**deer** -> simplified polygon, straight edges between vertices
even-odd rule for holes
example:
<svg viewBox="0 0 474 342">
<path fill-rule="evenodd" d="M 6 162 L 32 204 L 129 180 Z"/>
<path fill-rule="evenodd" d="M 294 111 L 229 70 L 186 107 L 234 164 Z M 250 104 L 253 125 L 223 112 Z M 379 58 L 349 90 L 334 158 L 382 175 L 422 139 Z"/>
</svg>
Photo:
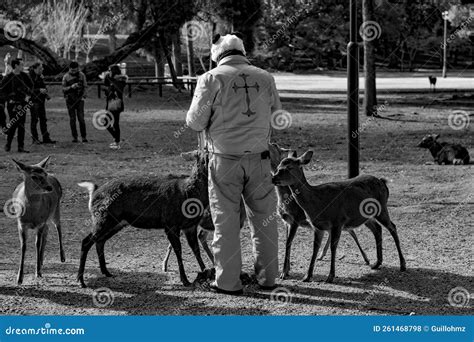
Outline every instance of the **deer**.
<svg viewBox="0 0 474 342">
<path fill-rule="evenodd" d="M 197 234 L 197 225 L 201 221 L 204 210 L 209 205 L 208 192 L 208 154 L 203 151 L 187 152 L 192 154 L 196 160 L 191 175 L 186 177 L 169 175 L 165 176 L 136 176 L 120 179 L 116 179 L 99 186 L 91 182 L 82 182 L 77 184 L 89 191 L 89 210 L 92 216 L 93 227 L 91 232 L 82 241 L 79 267 L 77 277 L 81 287 L 85 288 L 84 273 L 88 252 L 95 243 L 101 272 L 109 278 L 113 275 L 107 270 L 104 250 L 106 241 L 116 234 L 128 225 L 143 229 L 163 229 L 177 257 L 180 279 L 184 286 L 192 285 L 187 278 L 184 267 L 180 239 L 180 231 L 184 232 L 188 243 L 199 264 L 202 272 L 206 267 L 201 257 Z"/>
<path fill-rule="evenodd" d="M 58 179 L 45 171 L 50 155 L 37 164 L 27 165 L 19 161 L 12 159 L 18 170 L 22 174 L 23 180 L 16 188 L 11 199 L 11 211 L 17 219 L 21 252 L 20 264 L 17 276 L 17 284 L 22 285 L 24 276 L 24 263 L 25 259 L 27 238 L 29 229 L 35 231 L 36 235 L 36 278 L 42 278 L 42 269 L 44 258 L 44 253 L 47 241 L 48 229 L 48 222 L 51 222 L 56 228 L 59 242 L 60 260 L 63 264 L 66 260 L 62 239 L 62 232 L 60 220 L 60 202 L 62 195 L 62 188 Z"/>
<path fill-rule="evenodd" d="M 428 77 L 430 85 L 430 90 L 431 88 L 432 92 L 436 92 L 436 86 L 437 80 L 436 76 L 431 75 L 429 76 Z"/>
<path fill-rule="evenodd" d="M 406 271 L 406 263 L 401 248 L 396 226 L 390 219 L 387 207 L 389 192 L 385 179 L 367 175 L 363 175 L 343 181 L 327 183 L 315 186 L 310 185 L 307 181 L 302 167 L 310 162 L 313 155 L 313 151 L 308 151 L 298 158 L 295 154 L 282 160 L 272 178 L 273 183 L 278 186 L 288 186 L 297 203 L 302 209 L 312 229 L 330 232 L 331 250 L 331 258 L 330 271 L 326 282 L 330 283 L 334 282 L 336 253 L 341 231 L 358 227 L 364 224 L 371 230 L 376 238 L 377 262 L 372 268 L 377 269 L 382 263 L 382 226 L 388 229 L 394 240 L 400 261 L 400 271 Z M 309 268 L 303 281 L 310 281 L 313 275 L 315 261 L 321 242 L 322 234 L 315 234 L 312 255 Z"/>
<path fill-rule="evenodd" d="M 423 137 L 422 141 L 417 145 L 417 147 L 429 149 L 429 150 L 433 157 L 435 162 L 440 165 L 468 165 L 470 162 L 470 157 L 467 149 L 459 144 L 453 144 L 445 142 L 438 142 L 439 134 L 430 134 Z"/>
<path fill-rule="evenodd" d="M 281 185 L 277 185 L 276 189 L 278 197 L 278 212 L 281 218 L 285 221 L 287 232 L 286 234 L 287 238 L 285 246 L 285 252 L 283 269 L 280 275 L 280 279 L 286 279 L 289 275 L 290 270 L 291 248 L 294 238 L 299 227 L 308 228 L 312 228 L 306 217 L 304 210 L 297 203 L 292 196 L 291 190 L 289 186 Z M 279 146 L 275 143 L 270 143 L 269 147 L 271 166 L 273 172 L 276 172 L 279 164 L 285 157 L 295 155 L 295 151 L 291 149 L 286 149 Z M 353 230 L 349 230 L 349 233 L 356 243 L 363 258 L 366 264 L 371 264 L 360 244 L 356 234 Z M 324 233 L 319 230 L 314 230 L 315 238 L 323 238 Z M 323 258 L 328 247 L 330 237 L 324 249 L 323 253 L 319 256 L 319 260 Z M 302 281 L 308 281 L 311 279 L 306 277 Z"/>
</svg>

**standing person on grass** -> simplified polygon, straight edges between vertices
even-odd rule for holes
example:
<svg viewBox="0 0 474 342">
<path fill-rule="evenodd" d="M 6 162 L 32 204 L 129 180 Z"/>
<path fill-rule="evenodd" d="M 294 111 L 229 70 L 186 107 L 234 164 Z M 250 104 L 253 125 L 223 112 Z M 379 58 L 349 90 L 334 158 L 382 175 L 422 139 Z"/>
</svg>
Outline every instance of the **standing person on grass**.
<svg viewBox="0 0 474 342">
<path fill-rule="evenodd" d="M 85 75 L 79 69 L 79 65 L 76 61 L 70 62 L 69 71 L 63 76 L 62 85 L 70 120 L 70 128 L 73 139 L 73 143 L 78 143 L 78 135 L 76 125 L 76 118 L 79 123 L 80 131 L 83 143 L 88 142 L 86 135 L 86 129 L 84 117 L 84 100 L 86 96 L 87 82 Z"/>
<path fill-rule="evenodd" d="M 243 287 L 240 278 L 242 263 L 240 241 L 240 201 L 242 195 L 248 210 L 254 256 L 254 267 L 258 283 L 261 289 L 268 290 L 275 288 L 275 281 L 278 275 L 278 234 L 276 220 L 271 220 L 264 226 L 264 222 L 276 209 L 276 193 L 272 182 L 268 147 L 271 131 L 271 113 L 282 108 L 273 77 L 267 72 L 250 64 L 245 55 L 245 50 L 240 34 L 236 33 L 223 36 L 216 36 L 211 47 L 211 59 L 217 63 L 217 67 L 200 76 L 186 120 L 187 125 L 194 130 L 199 131 L 205 130 L 210 153 L 209 168 L 209 201 L 215 230 L 212 245 L 215 261 L 216 279 L 210 286 L 212 291 L 227 294 L 238 295 L 243 293 Z"/>
<path fill-rule="evenodd" d="M 18 145 L 18 152 L 23 153 L 28 153 L 29 151 L 25 150 L 24 147 L 25 126 L 26 114 L 31 105 L 30 97 L 32 90 L 32 82 L 27 73 L 23 72 L 23 61 L 19 59 L 13 59 L 11 62 L 11 66 L 13 71 L 4 77 L 0 84 L 0 92 L 6 96 L 7 102 L 7 108 L 9 115 L 9 121 L 6 126 L 7 128 L 7 142 L 5 146 L 5 151 L 9 152 L 11 149 L 11 145 L 16 131 L 18 131 L 17 139 Z"/>
<path fill-rule="evenodd" d="M 34 63 L 30 68 L 29 75 L 33 83 L 32 99 L 32 105 L 30 109 L 31 115 L 31 122 L 30 126 L 32 138 L 34 144 L 53 144 L 57 142 L 52 140 L 51 141 L 48 131 L 45 105 L 45 101 L 50 99 L 43 78 L 43 67 L 41 63 Z M 39 140 L 37 128 L 38 120 L 42 136 L 42 141 Z"/>
<path fill-rule="evenodd" d="M 106 89 L 106 108 L 111 114 L 113 119 L 112 124 L 107 129 L 115 141 L 108 146 L 113 149 L 119 149 L 121 140 L 119 121 L 120 121 L 120 115 L 124 110 L 123 93 L 127 80 L 127 76 L 121 74 L 121 68 L 117 65 L 110 66 L 108 71 L 105 75 L 104 82 Z"/>
<path fill-rule="evenodd" d="M 1 134 L 2 133 L 6 135 L 7 128 L 6 117 L 5 105 L 6 101 L 6 95 L 2 92 L 0 92 L 0 129 L 2 130 Z M 5 64 L 4 73 L 0 75 L 0 82 L 2 81 L 5 76 L 12 72 L 11 63 L 11 57 L 10 53 L 5 54 L 4 62 Z"/>
</svg>

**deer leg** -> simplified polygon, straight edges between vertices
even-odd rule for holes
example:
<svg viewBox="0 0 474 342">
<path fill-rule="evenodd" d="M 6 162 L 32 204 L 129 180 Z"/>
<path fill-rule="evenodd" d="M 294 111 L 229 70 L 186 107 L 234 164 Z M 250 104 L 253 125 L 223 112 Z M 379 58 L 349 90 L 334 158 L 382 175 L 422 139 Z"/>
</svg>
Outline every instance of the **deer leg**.
<svg viewBox="0 0 474 342">
<path fill-rule="evenodd" d="M 39 228 L 37 233 L 36 240 L 36 250 L 37 256 L 36 254 L 37 259 L 36 270 L 36 277 L 41 279 L 42 275 L 41 270 L 43 265 L 44 259 L 44 252 L 47 240 L 48 231 L 48 227 L 46 223 L 44 226 Z"/>
<path fill-rule="evenodd" d="M 375 264 L 370 267 L 373 269 L 378 269 L 382 264 L 383 260 L 383 256 L 382 235 L 382 229 L 381 227 L 377 222 L 373 221 L 367 221 L 365 224 L 371 231 L 373 234 L 375 239 L 376 245 L 377 260 Z"/>
<path fill-rule="evenodd" d="M 24 267 L 24 262 L 26 251 L 27 233 L 27 229 L 26 227 L 22 227 L 19 222 L 18 226 L 19 230 L 19 236 L 21 248 L 21 253 L 20 264 L 18 273 L 17 278 L 17 285 L 21 285 L 23 281 Z"/>
<path fill-rule="evenodd" d="M 126 224 L 124 223 L 119 223 L 108 233 L 107 234 L 96 241 L 96 249 L 98 257 L 101 273 L 107 277 L 111 277 L 113 276 L 108 270 L 106 266 L 105 253 L 104 249 L 105 245 L 105 244 L 109 239 L 120 231 Z"/>
<path fill-rule="evenodd" d="M 65 262 L 66 261 L 64 249 L 63 250 L 62 233 L 60 219 L 60 212 L 59 205 L 58 205 L 55 211 L 53 219 L 53 224 L 55 225 L 57 232 L 60 251 L 60 258 L 61 262 Z"/>
<path fill-rule="evenodd" d="M 167 229 L 166 232 L 168 239 L 171 244 L 176 255 L 179 269 L 180 279 L 183 285 L 186 286 L 190 286 L 191 284 L 187 278 L 185 272 L 183 263 L 182 258 L 182 252 L 180 239 L 179 234 L 180 234 L 180 230 L 179 229 L 175 229 L 171 228 L 173 229 Z"/>
<path fill-rule="evenodd" d="M 199 229 L 198 236 L 199 241 L 200 241 L 203 248 L 206 253 L 213 264 L 214 264 L 214 258 L 211 250 L 210 249 L 208 244 L 207 241 L 208 232 L 207 231 L 203 229 Z"/>
<path fill-rule="evenodd" d="M 335 270 L 336 252 L 341 233 L 342 229 L 342 227 L 334 227 L 334 228 L 331 233 L 331 261 L 330 272 L 328 277 L 326 281 L 328 283 L 332 283 L 334 279 L 335 275 Z"/>
<path fill-rule="evenodd" d="M 189 228 L 184 230 L 184 233 L 186 237 L 189 246 L 190 246 L 195 257 L 198 262 L 199 266 L 202 272 L 206 268 L 201 256 L 200 251 L 198 238 L 197 233 L 197 227 L 193 227 L 195 228 Z"/>
<path fill-rule="evenodd" d="M 315 228 L 314 231 L 313 250 L 309 267 L 307 273 L 303 279 L 302 282 L 310 282 L 313 275 L 314 267 L 317 255 L 324 235 L 324 231 Z"/>
<path fill-rule="evenodd" d="M 286 242 L 285 251 L 284 262 L 283 271 L 280 276 L 280 279 L 284 279 L 288 277 L 291 266 L 290 267 L 291 250 L 291 246 L 295 236 L 298 228 L 298 224 L 295 222 L 290 223 L 292 224 L 288 224 L 286 225 L 287 233 L 287 238 Z"/>
<path fill-rule="evenodd" d="M 330 240 L 331 234 L 330 231 L 325 245 L 320 255 L 317 259 L 318 260 L 322 260 L 325 256 L 327 253 L 327 249 L 328 251 L 330 244 Z"/>
<path fill-rule="evenodd" d="M 359 249 L 360 252 L 366 264 L 369 265 L 370 263 L 370 262 L 366 254 L 362 248 L 360 244 L 357 236 L 355 232 L 351 229 L 349 231 L 350 236 L 352 237 L 356 244 Z"/>
<path fill-rule="evenodd" d="M 170 244 L 169 243 L 165 257 L 163 260 L 162 265 L 162 271 L 164 272 L 168 272 L 168 263 L 171 253 L 172 249 L 172 245 Z"/>
<path fill-rule="evenodd" d="M 379 222 L 388 229 L 394 240 L 398 253 L 400 261 L 400 270 L 402 271 L 406 271 L 406 262 L 402 253 L 400 243 L 395 224 L 391 221 L 387 213 L 382 212 L 378 219 Z"/>
<path fill-rule="evenodd" d="M 93 233 L 91 233 L 88 235 L 83 239 L 81 247 L 80 262 L 77 278 L 78 282 L 80 283 L 81 287 L 85 288 L 86 287 L 83 276 L 87 257 L 88 252 L 95 242 L 95 237 Z"/>
</svg>

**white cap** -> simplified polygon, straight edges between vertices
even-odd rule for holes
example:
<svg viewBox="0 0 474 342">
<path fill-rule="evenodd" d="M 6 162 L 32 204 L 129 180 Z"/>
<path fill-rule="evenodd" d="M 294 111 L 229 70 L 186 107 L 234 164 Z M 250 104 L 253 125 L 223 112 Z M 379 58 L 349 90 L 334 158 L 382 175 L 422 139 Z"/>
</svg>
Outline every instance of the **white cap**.
<svg viewBox="0 0 474 342">
<path fill-rule="evenodd" d="M 213 43 L 211 47 L 211 59 L 216 62 L 221 54 L 227 51 L 232 50 L 236 50 L 240 51 L 245 55 L 246 53 L 243 42 L 241 38 L 234 34 L 228 34 L 224 36 L 217 35 L 214 39 Z"/>
</svg>

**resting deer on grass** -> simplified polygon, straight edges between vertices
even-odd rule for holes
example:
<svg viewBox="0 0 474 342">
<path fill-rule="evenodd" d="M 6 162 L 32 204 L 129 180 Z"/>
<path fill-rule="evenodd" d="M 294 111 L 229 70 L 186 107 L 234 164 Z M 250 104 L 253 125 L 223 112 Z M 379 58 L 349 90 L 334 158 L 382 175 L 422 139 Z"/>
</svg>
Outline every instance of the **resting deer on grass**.
<svg viewBox="0 0 474 342">
<path fill-rule="evenodd" d="M 372 268 L 378 268 L 382 262 L 382 231 L 381 226 L 385 226 L 391 234 L 395 242 L 400 260 L 400 271 L 406 271 L 406 264 L 401 249 L 396 227 L 390 219 L 387 207 L 389 192 L 385 180 L 367 175 L 359 176 L 348 180 L 323 184 L 316 186 L 312 186 L 307 181 L 302 166 L 310 162 L 313 152 L 308 151 L 298 158 L 295 156 L 286 158 L 281 161 L 272 179 L 276 186 L 288 186 L 297 203 L 303 210 L 308 221 L 314 229 L 330 232 L 331 240 L 331 261 L 330 272 L 326 282 L 333 282 L 335 275 L 335 269 L 336 251 L 342 229 L 354 228 L 364 224 L 374 233 L 377 245 L 377 262 Z M 305 280 L 309 281 L 312 276 L 316 257 L 321 244 L 322 234 L 315 234 L 312 258 Z"/>
<path fill-rule="evenodd" d="M 56 228 L 58 234 L 61 262 L 65 262 L 65 254 L 63 248 L 60 218 L 60 200 L 62 196 L 62 189 L 58 180 L 53 176 L 47 173 L 44 169 L 50 158 L 49 156 L 37 164 L 31 165 L 26 165 L 19 161 L 13 160 L 19 170 L 22 174 L 24 181 L 18 185 L 13 194 L 10 204 L 6 205 L 5 210 L 10 212 L 13 216 L 17 218 L 20 242 L 21 246 L 21 256 L 19 269 L 17 279 L 19 285 L 23 283 L 24 264 L 28 231 L 32 230 L 36 232 L 36 277 L 39 278 L 43 276 L 41 271 L 44 259 L 44 252 L 47 240 L 48 230 L 48 221 L 52 222 Z"/>
</svg>

